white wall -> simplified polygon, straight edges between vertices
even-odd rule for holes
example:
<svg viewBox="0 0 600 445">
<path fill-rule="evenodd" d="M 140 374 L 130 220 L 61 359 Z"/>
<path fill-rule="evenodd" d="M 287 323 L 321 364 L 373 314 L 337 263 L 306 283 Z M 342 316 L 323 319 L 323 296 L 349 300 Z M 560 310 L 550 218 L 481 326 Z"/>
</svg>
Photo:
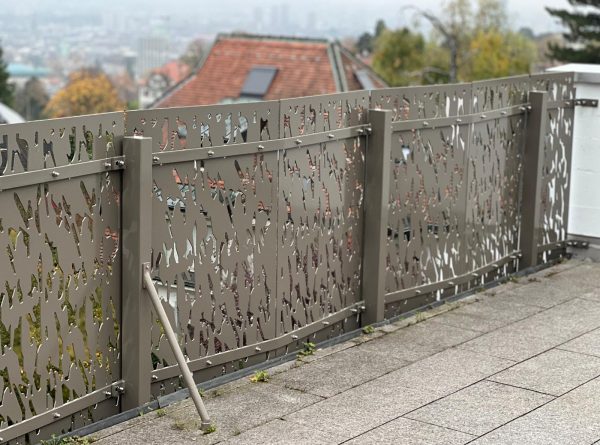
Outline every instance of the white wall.
<svg viewBox="0 0 600 445">
<path fill-rule="evenodd" d="M 589 237 L 600 238 L 600 108 L 576 106 L 575 111 L 569 209 L 568 233 Z M 600 100 L 600 65 L 570 64 L 551 69 L 550 71 L 575 72 L 576 98 Z"/>
</svg>

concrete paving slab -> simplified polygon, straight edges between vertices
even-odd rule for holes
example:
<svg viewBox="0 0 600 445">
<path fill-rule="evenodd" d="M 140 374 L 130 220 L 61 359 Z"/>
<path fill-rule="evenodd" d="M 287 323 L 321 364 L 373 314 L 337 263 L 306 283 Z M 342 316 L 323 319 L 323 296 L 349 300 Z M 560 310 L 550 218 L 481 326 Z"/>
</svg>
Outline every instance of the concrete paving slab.
<svg viewBox="0 0 600 445">
<path fill-rule="evenodd" d="M 333 434 L 346 440 L 366 432 L 436 399 L 436 395 L 431 393 L 424 385 L 421 389 L 411 389 L 389 384 L 380 378 L 302 409 L 287 416 L 283 419 Z"/>
<path fill-rule="evenodd" d="M 479 332 L 486 333 L 523 319 L 535 314 L 543 310 L 542 308 L 513 302 L 506 302 L 501 299 L 495 298 L 487 298 L 482 301 L 464 306 L 452 311 L 442 314 L 431 319 L 431 321 Z"/>
<path fill-rule="evenodd" d="M 547 282 L 533 282 L 502 294 L 502 298 L 506 301 L 515 301 L 519 303 L 546 308 L 550 308 L 564 302 L 575 298 L 589 291 L 588 289 L 582 289 L 569 283 L 569 280 L 552 280 L 552 284 L 550 287 Z"/>
<path fill-rule="evenodd" d="M 566 341 L 597 328 L 600 327 L 600 302 L 576 298 L 534 315 L 524 320 L 514 324 L 514 326 L 527 326 L 531 329 L 536 330 L 535 334 Z"/>
<path fill-rule="evenodd" d="M 600 439 L 600 379 L 595 379 L 535 410 L 475 440 L 472 445 L 588 445 Z"/>
<path fill-rule="evenodd" d="M 209 435 L 203 435 L 199 428 L 199 417 L 190 399 L 166 409 L 164 416 L 159 417 L 154 414 L 145 415 L 148 421 L 142 425 L 138 424 L 135 428 L 130 428 L 103 438 L 96 443 L 105 444 L 163 444 L 168 431 L 169 443 L 188 443 L 184 440 L 193 440 L 202 444 L 211 444 L 272 420 L 322 400 L 322 397 L 291 390 L 268 383 L 257 383 L 243 386 L 215 397 L 205 399 L 205 403 L 211 418 L 218 427 L 216 432 Z"/>
<path fill-rule="evenodd" d="M 402 360 L 413 362 L 430 356 L 445 349 L 459 344 L 481 335 L 481 333 L 433 322 L 434 318 L 399 330 L 389 334 L 376 341 L 360 345 L 360 348 L 377 352 L 385 351 L 385 354 L 396 358 Z"/>
<path fill-rule="evenodd" d="M 305 426 L 297 423 L 285 421 L 280 419 L 276 419 L 268 423 L 246 431 L 227 440 L 221 443 L 229 445 L 254 445 L 258 444 L 267 445 L 304 445 L 308 444 L 321 445 L 332 444 L 341 442 L 341 439 L 330 433 L 318 430 L 312 427 Z"/>
<path fill-rule="evenodd" d="M 584 294 L 581 295 L 580 298 L 595 301 L 600 301 L 600 290 L 593 290 L 595 291 L 588 292 Z"/>
<path fill-rule="evenodd" d="M 347 442 L 347 445 L 371 444 L 386 445 L 463 445 L 477 437 L 475 436 L 445 428 L 405 418 L 399 418 L 374 429 Z"/>
<path fill-rule="evenodd" d="M 486 334 L 463 344 L 457 347 L 467 350 L 515 361 L 522 361 L 557 346 L 567 340 L 563 337 L 557 339 L 553 336 L 547 337 L 544 333 L 526 324 L 529 319 L 525 319 L 521 324 L 513 324 Z"/>
<path fill-rule="evenodd" d="M 592 355 L 595 356 L 600 357 L 600 328 L 592 331 L 578 337 L 566 343 L 559 346 L 560 349 L 566 350 L 579 353 Z"/>
<path fill-rule="evenodd" d="M 440 397 L 447 395 L 464 387 L 486 378 L 514 364 L 512 361 L 473 352 L 462 349 L 452 348 L 388 374 L 379 379 L 380 383 L 390 386 L 406 387 L 416 389 L 424 389 Z"/>
<path fill-rule="evenodd" d="M 405 417 L 449 428 L 478 436 L 490 431 L 552 400 L 553 397 L 527 390 L 487 381 L 482 381 L 452 394 L 406 415 Z"/>
<path fill-rule="evenodd" d="M 488 378 L 493 381 L 533 390 L 555 396 L 559 396 L 594 378 L 600 376 L 600 358 L 557 349 L 553 349 L 516 365 Z"/>
<path fill-rule="evenodd" d="M 302 365 L 273 377 L 271 383 L 324 397 L 330 397 L 404 366 L 410 363 L 397 358 L 382 351 L 373 351 L 355 346 L 311 363 Z"/>
</svg>

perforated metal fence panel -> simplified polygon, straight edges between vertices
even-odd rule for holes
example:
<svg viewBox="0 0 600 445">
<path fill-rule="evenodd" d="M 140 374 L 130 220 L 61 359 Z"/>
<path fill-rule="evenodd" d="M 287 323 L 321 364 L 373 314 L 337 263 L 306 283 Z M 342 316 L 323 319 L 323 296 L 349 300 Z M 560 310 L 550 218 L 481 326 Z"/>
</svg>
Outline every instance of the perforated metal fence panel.
<svg viewBox="0 0 600 445">
<path fill-rule="evenodd" d="M 181 388 L 179 370 L 161 324 L 148 311 L 140 279 L 143 263 L 149 261 L 160 298 L 198 383 L 299 349 L 305 341 L 321 340 L 381 320 L 478 287 L 525 266 L 550 261 L 565 254 L 574 96 L 572 74 L 558 74 L 517 77 L 465 84 L 384 89 L 264 102 L 136 111 L 0 126 L 0 442 L 33 443 L 137 406 Z"/>
<path fill-rule="evenodd" d="M 12 443 L 35 443 L 53 433 L 66 432 L 83 425 L 119 412 L 118 398 L 110 396 L 112 384 L 120 380 L 121 270 L 119 242 L 120 234 L 120 173 L 104 166 L 104 158 L 118 154 L 123 134 L 121 113 L 6 126 L 0 126 L 2 166 L 0 170 L 0 244 L 0 331 L 2 346 L 0 361 L 0 437 Z M 73 177 L 64 182 L 60 175 Z"/>
</svg>

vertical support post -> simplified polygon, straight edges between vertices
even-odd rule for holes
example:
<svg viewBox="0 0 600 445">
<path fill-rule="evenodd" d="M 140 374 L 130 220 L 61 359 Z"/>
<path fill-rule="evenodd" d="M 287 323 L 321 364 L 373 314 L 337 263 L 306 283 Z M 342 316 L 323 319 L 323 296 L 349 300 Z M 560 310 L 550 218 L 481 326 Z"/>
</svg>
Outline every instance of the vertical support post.
<svg viewBox="0 0 600 445">
<path fill-rule="evenodd" d="M 362 279 L 362 296 L 365 302 L 366 310 L 362 319 L 364 324 L 370 324 L 384 320 L 385 290 L 387 230 L 389 196 L 390 168 L 392 132 L 392 112 L 388 110 L 369 110 L 372 133 L 368 138 L 366 154 L 366 167 L 364 209 L 363 244 Z"/>
<path fill-rule="evenodd" d="M 528 94 L 531 107 L 527 120 L 527 132 L 524 156 L 522 212 L 520 243 L 522 253 L 521 268 L 531 267 L 537 265 L 538 255 L 538 242 L 540 238 L 541 216 L 542 174 L 544 156 L 544 147 L 547 129 L 548 114 L 547 109 L 548 96 L 547 92 L 532 91 Z"/>
<path fill-rule="evenodd" d="M 122 377 L 125 381 L 122 405 L 123 410 L 133 409 L 150 401 L 151 372 L 150 343 L 149 331 L 151 324 L 150 306 L 144 293 L 142 264 L 150 262 L 152 207 L 152 138 L 124 137 L 123 149 L 126 165 L 123 175 L 122 206 L 122 321 L 121 325 L 122 361 Z"/>
</svg>

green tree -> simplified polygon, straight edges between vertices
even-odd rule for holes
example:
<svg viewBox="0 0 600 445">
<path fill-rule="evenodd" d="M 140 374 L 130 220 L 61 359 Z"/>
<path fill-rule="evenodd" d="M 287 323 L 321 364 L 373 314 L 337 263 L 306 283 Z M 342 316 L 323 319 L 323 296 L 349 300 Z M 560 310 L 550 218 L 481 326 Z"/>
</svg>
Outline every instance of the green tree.
<svg viewBox="0 0 600 445">
<path fill-rule="evenodd" d="M 49 97 L 41 81 L 38 78 L 34 77 L 29 79 L 22 88 L 18 89 L 15 95 L 15 110 L 27 120 L 36 120 L 43 117 L 43 111 L 49 101 Z"/>
<path fill-rule="evenodd" d="M 361 54 L 369 54 L 373 52 L 376 40 L 387 30 L 385 23 L 383 20 L 380 19 L 376 22 L 374 35 L 368 32 L 366 32 L 360 35 L 356 43 L 357 51 Z"/>
<path fill-rule="evenodd" d="M 567 42 L 566 46 L 561 45 L 554 43 L 549 44 L 549 55 L 552 59 L 565 62 L 584 63 L 600 63 L 600 0 L 569 0 L 569 4 L 574 8 L 571 10 L 546 8 L 551 15 L 557 18 L 567 27 L 568 31 L 563 34 Z"/>
<path fill-rule="evenodd" d="M 125 106 L 120 99 L 116 90 L 108 78 L 104 73 L 93 70 L 81 70 L 70 75 L 70 80 L 66 87 L 59 91 L 48 103 L 44 112 L 47 116 L 55 118 L 123 110 Z"/>
<path fill-rule="evenodd" d="M 462 68 L 462 77 L 471 80 L 479 80 L 491 78 L 510 76 L 529 72 L 531 60 L 535 59 L 536 53 L 536 48 L 533 42 L 521 34 L 513 32 L 501 32 L 497 30 L 484 31 L 480 30 L 471 40 L 469 49 L 472 57 Z"/>
<path fill-rule="evenodd" d="M 441 14 L 435 14 L 415 8 L 418 16 L 423 18 L 431 24 L 434 30 L 432 35 L 433 45 L 427 44 L 424 73 L 425 82 L 444 80 L 451 82 L 472 80 L 528 72 L 530 65 L 535 59 L 535 51 L 533 43 L 525 37 L 510 30 L 504 3 L 499 0 L 478 0 L 474 3 L 470 0 L 450 0 L 444 4 Z M 516 49 L 510 46 L 516 44 Z"/>
<path fill-rule="evenodd" d="M 376 41 L 373 57 L 373 68 L 390 86 L 402 86 L 421 82 L 422 71 L 424 64 L 425 41 L 422 35 L 413 33 L 406 28 L 394 31 L 386 30 L 379 37 Z"/>
<path fill-rule="evenodd" d="M 12 106 L 14 99 L 14 86 L 8 82 L 9 78 L 9 74 L 7 70 L 7 65 L 3 58 L 3 51 L 1 46 L 0 48 L 0 102 L 8 106 Z"/>
</svg>

